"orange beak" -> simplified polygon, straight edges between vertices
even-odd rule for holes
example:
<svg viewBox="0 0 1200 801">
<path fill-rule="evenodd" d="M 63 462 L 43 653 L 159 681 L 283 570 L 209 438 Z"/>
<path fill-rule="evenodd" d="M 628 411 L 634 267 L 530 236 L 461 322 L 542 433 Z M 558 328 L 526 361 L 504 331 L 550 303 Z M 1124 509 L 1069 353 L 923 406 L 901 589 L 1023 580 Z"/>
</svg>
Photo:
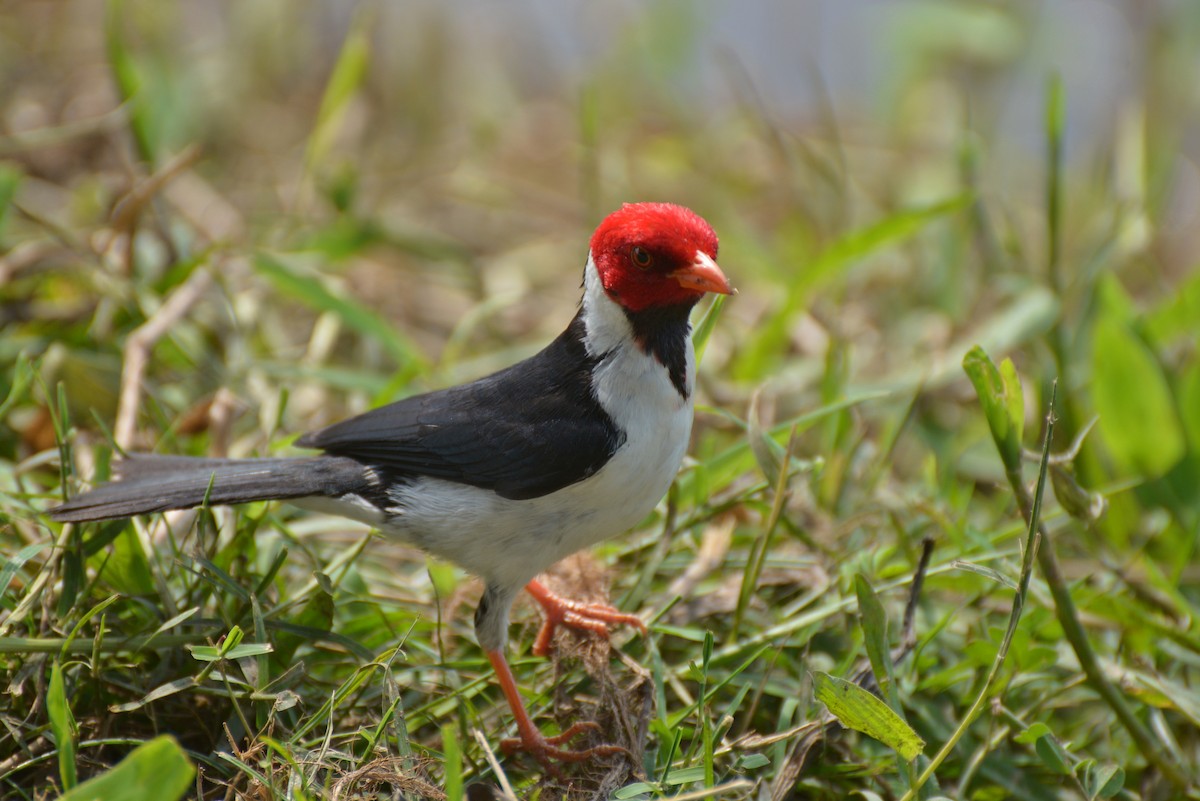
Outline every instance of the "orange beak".
<svg viewBox="0 0 1200 801">
<path fill-rule="evenodd" d="M 669 277 L 675 279 L 683 288 L 701 291 L 729 295 L 736 294 L 736 290 L 731 285 L 715 261 L 709 256 L 702 252 L 697 252 L 695 260 L 692 264 L 669 273 Z"/>
</svg>

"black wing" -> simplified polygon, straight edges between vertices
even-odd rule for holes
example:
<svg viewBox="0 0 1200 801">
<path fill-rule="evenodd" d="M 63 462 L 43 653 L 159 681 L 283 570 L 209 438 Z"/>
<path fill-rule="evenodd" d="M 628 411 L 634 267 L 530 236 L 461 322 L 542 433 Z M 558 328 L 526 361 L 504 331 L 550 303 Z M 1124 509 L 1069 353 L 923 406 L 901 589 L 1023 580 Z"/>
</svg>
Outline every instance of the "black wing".
<svg viewBox="0 0 1200 801">
<path fill-rule="evenodd" d="M 592 387 L 592 372 L 602 357 L 589 357 L 583 344 L 584 324 L 578 314 L 566 331 L 535 356 L 475 382 L 402 400 L 309 434 L 296 441 L 299 446 L 319 448 L 331 454 L 350 457 L 400 477 L 419 476 L 440 478 L 491 490 L 508 499 L 532 499 L 561 489 L 599 471 L 620 445 L 624 437 L 596 399 Z"/>
</svg>

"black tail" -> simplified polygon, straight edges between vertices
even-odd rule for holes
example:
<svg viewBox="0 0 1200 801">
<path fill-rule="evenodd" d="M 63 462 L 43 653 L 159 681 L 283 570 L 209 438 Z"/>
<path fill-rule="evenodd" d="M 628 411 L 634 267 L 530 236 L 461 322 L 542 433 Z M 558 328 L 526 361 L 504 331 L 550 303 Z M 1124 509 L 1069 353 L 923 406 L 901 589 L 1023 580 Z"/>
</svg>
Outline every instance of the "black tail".
<svg viewBox="0 0 1200 801">
<path fill-rule="evenodd" d="M 48 512 L 57 521 L 78 522 L 128 517 L 133 515 L 199 506 L 207 500 L 212 505 L 229 505 L 257 501 L 318 496 L 338 497 L 347 493 L 369 494 L 376 487 L 369 470 L 361 463 L 349 458 L 332 456 L 296 458 L 222 459 L 137 454 L 128 456 L 115 465 L 118 480 L 97 487 Z"/>
</svg>

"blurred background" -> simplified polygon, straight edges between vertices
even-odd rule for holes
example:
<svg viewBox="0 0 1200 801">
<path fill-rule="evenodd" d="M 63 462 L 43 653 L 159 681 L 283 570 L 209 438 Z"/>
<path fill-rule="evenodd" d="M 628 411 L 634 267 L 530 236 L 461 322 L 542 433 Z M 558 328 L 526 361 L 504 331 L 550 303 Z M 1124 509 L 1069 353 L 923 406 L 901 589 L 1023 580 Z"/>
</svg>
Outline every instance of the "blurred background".
<svg viewBox="0 0 1200 801">
<path fill-rule="evenodd" d="M 1200 220 L 1197 124 L 1200 16 L 1188 2 L 902 2 L 657 2 L 565 3 L 410 2 L 98 3 L 6 2 L 0 24 L 0 111 L 11 169 L 23 173 L 22 206 L 70 229 L 110 210 L 138 170 L 160 167 L 186 148 L 200 148 L 178 194 L 209 191 L 213 199 L 192 198 L 215 240 L 295 245 L 309 227 L 310 243 L 360 258 L 367 239 L 384 246 L 370 254 L 390 268 L 377 290 L 359 293 L 421 337 L 422 315 L 448 326 L 458 313 L 389 283 L 408 259 L 433 256 L 517 296 L 533 284 L 569 304 L 575 291 L 557 278 L 564 265 L 577 264 L 580 238 L 605 211 L 626 199 L 670 199 L 694 206 L 717 224 L 732 271 L 744 286 L 805 276 L 806 264 L 840 236 L 895 212 L 972 192 L 990 221 L 971 251 L 918 261 L 893 252 L 873 278 L 908 283 L 959 321 L 966 320 L 983 276 L 971 259 L 1005 268 L 987 280 L 1044 269 L 1045 111 L 1050 76 L 1060 77 L 1067 109 L 1063 138 L 1068 192 L 1062 233 L 1081 261 L 1109 244 L 1173 277 L 1193 265 Z M 750 320 L 770 298 L 750 292 L 737 313 Z M 420 281 L 464 280 L 455 274 Z M 857 301 L 850 287 L 837 300 Z"/>
</svg>

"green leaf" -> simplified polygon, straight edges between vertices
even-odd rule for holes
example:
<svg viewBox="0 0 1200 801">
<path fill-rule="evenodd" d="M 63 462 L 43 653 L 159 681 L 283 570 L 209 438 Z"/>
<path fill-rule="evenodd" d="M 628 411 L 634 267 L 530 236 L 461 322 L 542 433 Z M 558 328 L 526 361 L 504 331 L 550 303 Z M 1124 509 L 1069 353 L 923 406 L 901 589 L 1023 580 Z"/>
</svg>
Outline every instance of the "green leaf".
<svg viewBox="0 0 1200 801">
<path fill-rule="evenodd" d="M 0 404 L 0 418 L 4 418 L 12 408 L 25 399 L 29 390 L 38 374 L 33 362 L 22 352 L 17 357 L 11 372 L 6 380 L 10 384 L 6 397 Z"/>
<path fill-rule="evenodd" d="M 1192 340 L 1200 328 L 1200 272 L 1193 271 L 1193 275 L 1181 284 L 1173 287 L 1159 306 L 1146 314 L 1144 321 L 1147 335 L 1153 342 L 1164 346 L 1170 344 L 1170 340 L 1177 338 Z"/>
<path fill-rule="evenodd" d="M 189 128 L 199 104 L 193 93 L 186 73 L 179 68 L 182 62 L 172 56 L 165 44 L 165 16 L 141 12 L 137 4 L 118 0 L 108 0 L 105 18 L 105 43 L 110 70 L 122 105 L 127 106 L 128 126 L 139 157 L 148 164 L 157 164 L 168 150 L 183 146 L 195 132 Z"/>
<path fill-rule="evenodd" d="M 658 791 L 657 786 L 644 782 L 637 782 L 620 788 L 613 792 L 612 797 L 618 801 L 635 801 L 649 796 L 647 795 Z"/>
<path fill-rule="evenodd" d="M 919 208 L 903 210 L 867 226 L 847 233 L 815 257 L 807 259 L 802 269 L 797 270 L 788 283 L 789 291 L 782 307 L 772 315 L 765 328 L 750 344 L 744 356 L 735 366 L 739 378 L 747 379 L 760 375 L 769 355 L 780 352 L 796 314 L 804 305 L 811 290 L 889 246 L 898 244 L 916 235 L 932 223 L 967 207 L 973 199 L 968 195 L 960 196 Z"/>
<path fill-rule="evenodd" d="M 97 552 L 88 561 L 95 567 L 104 566 L 100 577 L 119 594 L 130 596 L 152 595 L 155 591 L 155 585 L 141 540 L 132 526 L 124 526 L 113 540 L 111 549 L 106 552 Z"/>
<path fill-rule="evenodd" d="M 993 568 L 963 560 L 953 560 L 951 566 L 955 569 L 970 572 L 987 578 L 1005 586 L 1015 591 L 1018 587 L 1017 583 L 1008 577 Z"/>
<path fill-rule="evenodd" d="M 741 757 L 739 761 L 739 767 L 743 770 L 753 770 L 765 767 L 771 764 L 771 760 L 766 755 L 758 753 L 751 753 Z"/>
<path fill-rule="evenodd" d="M 362 85 L 366 77 L 370 58 L 370 27 L 367 13 L 358 13 L 347 35 L 322 97 L 315 127 L 309 139 L 305 161 L 306 169 L 311 176 L 315 167 L 326 159 L 341 128 L 351 101 Z"/>
<path fill-rule="evenodd" d="M 709 305 L 696 325 L 692 337 L 696 363 L 700 364 L 707 342 L 721 315 L 721 310 L 728 296 L 717 295 Z"/>
<path fill-rule="evenodd" d="M 212 662 L 222 659 L 227 659 L 231 660 L 268 654 L 272 653 L 273 649 L 272 645 L 268 643 L 243 643 L 227 649 L 220 646 L 212 646 L 190 645 L 185 646 L 195 660 L 205 662 Z"/>
<path fill-rule="evenodd" d="M 4 566 L 0 570 L 0 596 L 4 595 L 17 571 L 30 559 L 42 550 L 52 546 L 49 542 L 27 545 L 5 560 Z"/>
<path fill-rule="evenodd" d="M 1124 788 L 1125 776 L 1123 769 L 1118 765 L 1110 763 L 1089 765 L 1084 778 L 1084 787 L 1088 794 L 1089 799 L 1106 799 L 1114 797 Z"/>
<path fill-rule="evenodd" d="M 1182 413 L 1184 425 L 1191 450 L 1195 453 L 1200 453 L 1200 361 L 1183 372 L 1179 380 L 1179 407 Z M 1196 326 L 1200 329 L 1200 321 Z"/>
<path fill-rule="evenodd" d="M 1045 724 L 1040 722 L 1036 722 L 1015 736 L 1014 740 L 1019 743 L 1026 744 L 1032 744 L 1041 738 L 1051 734 L 1050 728 Z"/>
<path fill-rule="evenodd" d="M 1023 442 L 1025 414 L 1024 405 L 1024 397 L 1019 376 L 1010 357 L 1005 357 L 1000 364 L 1000 372 L 1003 388 L 1003 400 L 1005 405 L 1006 415 L 1015 433 L 1015 439 L 1019 448 Z"/>
<path fill-rule="evenodd" d="M 1024 413 L 1020 382 L 1010 359 L 1005 359 L 999 370 L 981 347 L 975 346 L 963 358 L 963 368 L 975 388 L 981 403 L 993 437 L 1007 471 L 1013 472 L 1020 469 Z"/>
<path fill-rule="evenodd" d="M 855 575 L 855 590 L 857 598 L 861 626 L 864 633 L 864 643 L 875 678 L 881 689 L 882 694 L 895 710 L 896 706 L 892 697 L 892 666 L 888 643 L 888 623 L 885 611 L 873 589 L 865 577 L 861 573 Z"/>
<path fill-rule="evenodd" d="M 922 207 L 900 211 L 875 223 L 848 233 L 822 252 L 801 274 L 801 285 L 813 286 L 887 246 L 901 242 L 914 236 L 931 223 L 967 207 L 973 199 L 968 195 L 962 195 Z"/>
<path fill-rule="evenodd" d="M 52 666 L 50 680 L 46 698 L 47 711 L 58 754 L 59 770 L 63 788 L 68 791 L 75 786 L 77 781 L 75 753 L 76 749 L 75 722 L 67 701 L 61 664 L 56 659 Z"/>
<path fill-rule="evenodd" d="M 864 733 L 896 750 L 905 761 L 912 761 L 923 752 L 925 743 L 900 716 L 876 696 L 854 683 L 819 671 L 812 674 L 815 697 L 846 727 Z"/>
<path fill-rule="evenodd" d="M 1183 457 L 1186 448 L 1184 432 L 1177 413 L 1169 385 L 1155 356 L 1127 325 L 1112 315 L 1106 315 L 1097 320 L 1093 333 L 1092 373 L 1094 402 L 1099 416 L 1099 428 L 1114 458 L 1123 469 L 1155 477 L 1163 474 Z"/>
<path fill-rule="evenodd" d="M 725 488 L 746 471 L 753 469 L 755 462 L 755 456 L 749 437 L 706 460 L 702 470 L 684 471 L 677 479 L 680 497 L 694 499 L 697 504 L 706 503 L 709 496 Z M 866 393 L 840 400 L 777 424 L 765 431 L 767 444 L 778 449 L 781 463 L 785 446 L 793 431 L 798 435 L 832 414 L 876 400 L 889 397 L 891 392 L 882 391 Z"/>
<path fill-rule="evenodd" d="M 173 801 L 184 796 L 191 787 L 195 768 L 173 737 L 165 735 L 137 747 L 112 769 L 85 782 L 62 796 L 59 801 Z"/>
<path fill-rule="evenodd" d="M 188 676 L 170 681 L 155 688 L 138 700 L 109 706 L 109 711 L 116 713 L 130 712 L 141 708 L 153 702 L 193 688 L 198 684 L 193 676 Z"/>
<path fill-rule="evenodd" d="M 1053 491 L 1060 504 L 1068 514 L 1077 519 L 1090 523 L 1099 519 L 1107 509 L 1107 501 L 1103 494 L 1089 491 L 1079 484 L 1072 469 L 1066 465 L 1054 464 L 1050 466 L 1050 475 Z"/>
<path fill-rule="evenodd" d="M 313 630 L 328 632 L 332 626 L 334 611 L 334 599 L 325 586 L 328 582 L 319 581 L 299 613 L 289 621 L 291 624 Z M 303 636 L 293 631 L 282 630 L 274 637 L 275 657 L 279 665 L 286 665 L 290 663 L 298 647 L 302 644 L 311 640 L 311 636 Z"/>
<path fill-rule="evenodd" d="M 705 778 L 705 766 L 694 766 L 677 770 L 672 770 L 669 774 L 661 783 L 665 786 L 678 786 L 698 782 L 702 782 Z"/>
<path fill-rule="evenodd" d="M 877 793 L 867 790 L 857 790 L 851 795 L 864 799 L 864 801 L 884 801 L 883 797 Z"/>
<path fill-rule="evenodd" d="M 1053 735 L 1048 734 L 1037 739 L 1034 745 L 1036 752 L 1046 766 L 1052 771 L 1060 775 L 1069 776 L 1073 772 L 1070 765 L 1068 755 Z"/>
<path fill-rule="evenodd" d="M 4 236 L 4 228 L 12 202 L 23 176 L 19 170 L 8 164 L 0 164 L 0 237 Z"/>
<path fill-rule="evenodd" d="M 424 372 L 428 366 L 427 361 L 416 347 L 379 316 L 352 300 L 335 295 L 320 282 L 315 275 L 302 274 L 274 257 L 259 253 L 254 261 L 257 270 L 271 280 L 276 289 L 297 299 L 319 312 L 327 312 L 336 316 L 347 326 L 367 337 L 378 341 L 408 377 Z"/>
</svg>

